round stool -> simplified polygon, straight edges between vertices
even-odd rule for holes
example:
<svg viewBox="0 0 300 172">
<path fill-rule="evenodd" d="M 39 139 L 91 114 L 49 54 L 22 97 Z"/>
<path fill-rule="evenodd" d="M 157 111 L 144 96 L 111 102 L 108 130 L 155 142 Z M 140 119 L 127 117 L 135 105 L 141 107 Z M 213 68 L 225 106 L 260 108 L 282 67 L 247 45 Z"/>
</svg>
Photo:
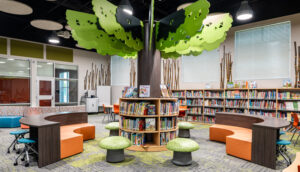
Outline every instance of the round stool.
<svg viewBox="0 0 300 172">
<path fill-rule="evenodd" d="M 192 163 L 192 156 L 191 152 L 195 151 L 199 149 L 199 144 L 194 141 L 190 139 L 182 138 L 177 138 L 168 142 L 167 147 L 167 149 L 173 151 L 173 156 L 172 163 L 179 166 L 184 166 L 191 165 Z"/>
<path fill-rule="evenodd" d="M 124 149 L 130 147 L 131 145 L 131 144 L 130 140 L 124 137 L 120 136 L 113 136 L 105 138 L 104 139 L 100 141 L 100 147 L 107 150 L 106 159 L 107 162 L 113 163 L 120 162 L 124 161 L 125 158 L 124 153 Z"/>
<path fill-rule="evenodd" d="M 112 122 L 110 123 L 106 125 L 105 124 L 105 129 L 111 130 L 110 131 L 110 135 L 108 136 L 119 136 L 119 122 Z"/>
<path fill-rule="evenodd" d="M 179 130 L 178 137 L 183 138 L 190 138 L 190 129 L 193 129 L 194 127 L 194 125 L 188 122 L 179 122 L 178 124 Z"/>
</svg>

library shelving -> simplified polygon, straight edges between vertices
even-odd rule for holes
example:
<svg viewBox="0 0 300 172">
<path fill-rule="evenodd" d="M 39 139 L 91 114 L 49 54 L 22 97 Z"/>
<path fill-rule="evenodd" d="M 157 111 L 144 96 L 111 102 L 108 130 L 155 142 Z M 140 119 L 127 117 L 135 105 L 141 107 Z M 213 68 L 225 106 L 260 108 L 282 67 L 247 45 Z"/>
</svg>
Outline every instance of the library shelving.
<svg viewBox="0 0 300 172">
<path fill-rule="evenodd" d="M 176 90 L 176 92 L 184 92 L 186 105 L 188 107 L 186 120 L 191 122 L 214 123 L 214 116 L 216 112 L 225 112 L 246 113 L 260 115 L 269 116 L 286 119 L 290 121 L 292 112 L 300 113 L 300 88 L 258 88 L 252 89 L 247 89 L 192 89 Z"/>
<path fill-rule="evenodd" d="M 126 149 L 136 151 L 163 151 L 167 150 L 165 146 L 168 142 L 176 137 L 177 123 L 177 119 L 179 112 L 179 106 L 176 98 L 120 98 L 120 135 L 128 138 L 131 140 L 132 146 Z"/>
<path fill-rule="evenodd" d="M 186 105 L 186 91 L 184 90 L 172 90 L 172 97 L 177 98 L 178 98 L 178 101 L 179 105 L 184 106 Z"/>
</svg>

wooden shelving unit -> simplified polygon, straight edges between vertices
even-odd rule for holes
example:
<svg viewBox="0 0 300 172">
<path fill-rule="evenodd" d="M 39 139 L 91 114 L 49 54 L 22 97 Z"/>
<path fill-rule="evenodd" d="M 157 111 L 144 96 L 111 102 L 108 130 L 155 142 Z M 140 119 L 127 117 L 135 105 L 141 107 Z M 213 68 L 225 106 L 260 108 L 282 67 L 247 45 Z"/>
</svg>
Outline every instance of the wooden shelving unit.
<svg viewBox="0 0 300 172">
<path fill-rule="evenodd" d="M 262 89 L 193 89 L 175 90 L 175 92 L 182 92 L 186 95 L 185 100 L 186 104 L 180 104 L 183 105 L 187 105 L 188 110 L 186 115 L 188 116 L 187 121 L 193 122 L 210 123 L 214 122 L 214 117 L 215 111 L 230 112 L 245 113 L 256 114 L 275 117 L 290 120 L 290 112 L 300 112 L 300 88 L 264 88 Z M 188 102 L 194 99 L 202 99 L 202 104 L 200 105 L 189 104 Z M 194 91 L 203 92 L 202 97 L 197 97 L 189 95 L 190 92 L 196 92 Z M 196 114 L 190 113 L 190 109 L 198 107 L 200 111 Z M 291 101 L 294 108 L 296 107 L 297 109 L 286 108 L 287 105 L 291 106 Z M 286 95 L 285 97 L 282 95 Z M 214 111 L 211 109 L 215 109 Z"/>
<path fill-rule="evenodd" d="M 165 145 L 163 145 L 161 137 L 168 134 L 174 134 L 174 139 L 176 136 L 176 130 L 178 129 L 177 124 L 177 119 L 179 112 L 179 106 L 177 102 L 178 98 L 120 98 L 120 131 L 119 129 L 120 135 L 124 134 L 125 132 L 131 135 L 140 134 L 144 134 L 143 137 L 146 140 L 144 144 L 140 145 L 133 145 L 126 150 L 139 151 L 153 152 L 160 151 L 165 151 L 167 150 Z M 135 120 L 138 118 L 140 119 L 155 118 L 155 130 L 151 131 L 147 131 L 143 130 L 144 131 L 135 130 L 124 128 L 122 128 L 122 123 L 124 118 L 127 119 L 131 119 Z M 122 106 L 129 103 L 140 103 L 143 102 L 148 102 L 156 106 L 155 113 L 157 115 L 136 115 L 128 112 L 124 112 Z M 166 103 L 173 103 L 177 107 L 175 111 L 166 115 L 161 113 L 163 110 L 161 105 Z M 161 128 L 161 124 L 163 123 L 165 118 L 167 118 L 175 121 L 174 127 L 173 125 L 172 128 L 164 129 Z"/>
</svg>

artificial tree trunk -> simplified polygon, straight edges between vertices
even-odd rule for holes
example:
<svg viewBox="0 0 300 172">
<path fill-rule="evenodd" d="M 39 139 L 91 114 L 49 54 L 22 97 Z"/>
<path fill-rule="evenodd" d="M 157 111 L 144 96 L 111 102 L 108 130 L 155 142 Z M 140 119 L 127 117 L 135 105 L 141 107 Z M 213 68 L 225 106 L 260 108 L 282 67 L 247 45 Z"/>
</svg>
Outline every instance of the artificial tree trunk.
<svg viewBox="0 0 300 172">
<path fill-rule="evenodd" d="M 160 85 L 161 83 L 161 60 L 160 55 L 161 57 L 160 51 L 156 50 L 155 42 L 155 30 L 154 28 L 151 45 L 150 47 L 150 29 L 148 21 L 144 21 L 144 49 L 139 52 L 138 55 L 138 61 L 137 84 L 138 88 L 142 85 L 150 85 L 150 97 L 157 98 L 161 97 Z"/>
</svg>

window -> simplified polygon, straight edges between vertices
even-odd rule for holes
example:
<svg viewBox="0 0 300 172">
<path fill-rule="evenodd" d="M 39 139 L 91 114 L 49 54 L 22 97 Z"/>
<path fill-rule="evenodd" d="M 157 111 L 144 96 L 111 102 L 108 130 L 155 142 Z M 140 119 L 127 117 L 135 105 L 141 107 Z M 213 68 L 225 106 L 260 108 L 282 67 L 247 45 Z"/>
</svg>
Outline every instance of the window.
<svg viewBox="0 0 300 172">
<path fill-rule="evenodd" d="M 201 55 L 197 56 L 183 56 L 182 59 L 182 70 L 183 82 L 190 83 L 195 82 L 195 83 L 219 81 L 220 69 L 220 59 L 219 52 L 216 48 L 216 50 L 208 51 L 204 51 Z"/>
<path fill-rule="evenodd" d="M 50 62 L 37 62 L 37 76 L 42 77 L 54 77 L 54 64 Z"/>
<path fill-rule="evenodd" d="M 8 59 L 4 58 L 0 58 L 0 104 L 24 104 L 29 105 L 30 103 L 30 62 L 27 60 Z"/>
<path fill-rule="evenodd" d="M 55 99 L 56 105 L 61 105 L 65 104 L 68 105 L 73 105 L 77 104 L 78 100 L 78 68 L 77 66 L 67 65 L 55 64 L 55 79 L 56 77 L 55 86 Z"/>
<path fill-rule="evenodd" d="M 235 33 L 235 56 L 234 65 L 235 69 L 233 78 L 236 80 L 268 79 L 285 78 L 289 78 L 290 64 L 291 30 L 291 26 L 290 22 L 286 22 L 245 30 L 239 31 Z"/>
<path fill-rule="evenodd" d="M 130 61 L 129 59 L 125 59 L 121 57 L 117 56 L 111 56 L 111 84 L 116 86 L 117 85 L 126 85 L 124 86 L 130 85 Z"/>
</svg>

